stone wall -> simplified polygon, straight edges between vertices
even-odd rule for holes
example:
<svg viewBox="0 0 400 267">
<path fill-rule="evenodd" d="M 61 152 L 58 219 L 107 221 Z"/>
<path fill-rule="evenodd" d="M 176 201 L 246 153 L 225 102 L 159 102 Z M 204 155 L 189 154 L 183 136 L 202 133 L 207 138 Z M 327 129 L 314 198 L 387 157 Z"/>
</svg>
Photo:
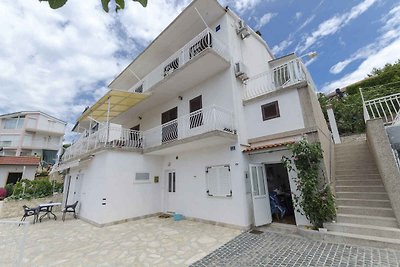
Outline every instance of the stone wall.
<svg viewBox="0 0 400 267">
<path fill-rule="evenodd" d="M 56 195 L 47 197 L 28 200 L 8 200 L 0 201 L 0 219 L 22 217 L 24 213 L 23 210 L 22 205 L 26 205 L 29 207 L 36 207 L 40 205 L 40 204 L 47 203 L 51 201 L 56 202 L 62 202 L 62 198 L 63 196 L 62 194 L 58 194 Z M 57 206 L 52 210 L 57 212 L 61 210 L 61 206 Z"/>
</svg>

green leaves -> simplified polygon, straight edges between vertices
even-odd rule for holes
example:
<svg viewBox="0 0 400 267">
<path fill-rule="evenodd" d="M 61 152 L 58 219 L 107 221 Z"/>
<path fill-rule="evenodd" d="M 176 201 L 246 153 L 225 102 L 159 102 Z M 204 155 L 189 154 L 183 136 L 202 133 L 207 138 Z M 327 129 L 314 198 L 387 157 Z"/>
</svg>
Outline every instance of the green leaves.
<svg viewBox="0 0 400 267">
<path fill-rule="evenodd" d="M 47 1 L 52 9 L 56 9 L 60 8 L 65 5 L 68 0 L 39 0 L 40 2 L 45 1 Z M 114 0 L 115 2 L 116 7 L 115 10 L 117 12 L 125 8 L 125 0 Z M 101 0 L 102 6 L 104 11 L 108 13 L 109 11 L 109 4 L 111 0 Z M 144 7 L 146 7 L 148 3 L 148 0 L 133 0 L 134 2 L 138 2 Z"/>
<path fill-rule="evenodd" d="M 68 0 L 39 0 L 40 2 L 42 1 L 46 1 L 48 2 L 50 7 L 53 9 L 57 9 L 65 5 L 67 1 Z"/>
</svg>

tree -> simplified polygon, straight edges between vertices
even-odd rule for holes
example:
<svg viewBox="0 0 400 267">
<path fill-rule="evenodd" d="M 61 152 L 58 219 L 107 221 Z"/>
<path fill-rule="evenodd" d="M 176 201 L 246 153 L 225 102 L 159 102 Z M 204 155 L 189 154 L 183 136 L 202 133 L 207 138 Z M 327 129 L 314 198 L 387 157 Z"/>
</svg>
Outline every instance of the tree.
<svg viewBox="0 0 400 267">
<path fill-rule="evenodd" d="M 39 0 L 40 2 L 45 1 L 47 1 L 52 9 L 56 9 L 60 8 L 65 5 L 68 0 Z M 120 10 L 125 8 L 125 0 L 113 0 L 115 3 L 115 7 L 116 5 L 115 11 L 117 12 Z M 104 11 L 109 12 L 109 4 L 111 0 L 101 0 L 102 6 L 104 10 Z M 133 0 L 134 2 L 138 2 L 144 7 L 146 7 L 148 1 L 146 0 Z"/>
<path fill-rule="evenodd" d="M 363 94 L 366 100 L 368 100 L 397 93 L 400 91 L 400 59 L 395 64 L 387 64 L 381 69 L 374 68 L 366 79 L 346 87 L 346 96 L 342 98 L 334 97 L 329 99 L 323 94 L 319 94 L 319 101 L 326 118 L 327 120 L 326 107 L 329 103 L 332 105 L 340 135 L 346 135 L 365 132 L 365 125 L 363 115 L 362 101 L 359 89 L 363 87 Z"/>
</svg>

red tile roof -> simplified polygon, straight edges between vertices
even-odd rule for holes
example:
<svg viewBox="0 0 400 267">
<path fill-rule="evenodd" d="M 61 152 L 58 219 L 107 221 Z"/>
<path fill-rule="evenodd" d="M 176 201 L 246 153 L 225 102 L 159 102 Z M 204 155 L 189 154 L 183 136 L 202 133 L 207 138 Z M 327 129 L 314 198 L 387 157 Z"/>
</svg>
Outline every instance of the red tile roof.
<svg viewBox="0 0 400 267">
<path fill-rule="evenodd" d="M 19 156 L 21 157 L 15 156 L 0 156 L 0 165 L 39 165 L 40 160 L 41 159 L 37 157 Z"/>
<path fill-rule="evenodd" d="M 248 152 L 262 150 L 273 148 L 284 146 L 295 143 L 294 141 L 290 141 L 286 142 L 279 143 L 264 145 L 260 146 L 250 147 L 242 151 L 244 152 Z"/>
</svg>

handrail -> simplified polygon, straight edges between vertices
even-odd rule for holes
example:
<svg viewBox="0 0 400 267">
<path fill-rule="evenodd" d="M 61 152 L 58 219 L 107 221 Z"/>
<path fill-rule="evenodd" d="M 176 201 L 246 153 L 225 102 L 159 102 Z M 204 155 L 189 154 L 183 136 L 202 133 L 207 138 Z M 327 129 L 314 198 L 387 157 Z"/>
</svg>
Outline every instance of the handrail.
<svg viewBox="0 0 400 267">
<path fill-rule="evenodd" d="M 400 111 L 400 93 L 397 93 L 381 97 L 375 98 L 376 99 L 365 100 L 363 95 L 362 88 L 359 88 L 362 100 L 363 107 L 364 113 L 364 120 L 366 121 L 371 118 L 375 119 L 376 118 L 382 118 L 385 125 L 388 125 L 398 123 Z"/>
<path fill-rule="evenodd" d="M 284 63 L 271 69 L 267 71 L 254 76 L 247 80 L 245 85 L 244 100 L 249 100 L 284 87 L 287 87 L 300 82 L 308 80 L 312 80 L 307 70 L 299 58 Z"/>
<path fill-rule="evenodd" d="M 210 28 L 206 28 L 200 33 L 168 58 L 138 82 L 127 91 L 133 91 L 141 85 L 143 85 L 143 92 L 150 90 L 156 84 L 166 78 L 175 71 L 182 68 L 184 66 L 189 62 L 208 49 L 212 49 L 221 56 L 228 60 L 227 51 L 225 44 L 216 38 L 215 34 Z"/>
</svg>

